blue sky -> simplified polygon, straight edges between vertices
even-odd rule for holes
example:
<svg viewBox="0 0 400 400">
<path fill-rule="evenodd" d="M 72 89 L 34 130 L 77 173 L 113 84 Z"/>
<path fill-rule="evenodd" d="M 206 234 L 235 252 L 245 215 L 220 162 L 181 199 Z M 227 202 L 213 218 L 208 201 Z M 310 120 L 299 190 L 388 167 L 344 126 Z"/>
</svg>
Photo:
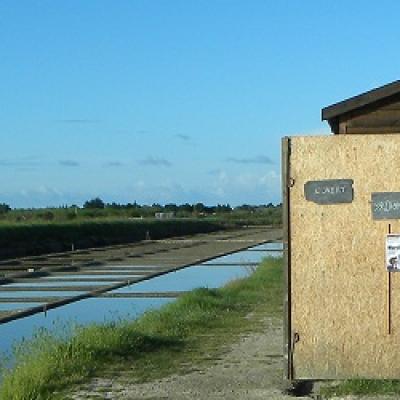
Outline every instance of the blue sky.
<svg viewBox="0 0 400 400">
<path fill-rule="evenodd" d="M 365 2 L 359 1 L 204 1 L 200 0 L 64 1 L 16 1 L 1 0 L 0 5 L 0 202 L 7 202 L 13 207 L 35 207 L 79 203 L 99 195 L 105 201 L 150 203 L 187 202 L 256 204 L 280 201 L 280 141 L 282 136 L 300 134 L 329 134 L 328 126 L 320 121 L 320 108 L 399 78 L 400 3 L 396 1 Z"/>
</svg>

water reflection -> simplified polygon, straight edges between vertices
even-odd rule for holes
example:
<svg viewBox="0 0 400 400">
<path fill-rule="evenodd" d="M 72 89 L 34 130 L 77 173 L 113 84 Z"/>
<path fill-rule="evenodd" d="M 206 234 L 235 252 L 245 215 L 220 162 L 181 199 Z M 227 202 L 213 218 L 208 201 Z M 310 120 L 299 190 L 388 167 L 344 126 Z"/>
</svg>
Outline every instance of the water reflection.
<svg viewBox="0 0 400 400">
<path fill-rule="evenodd" d="M 5 298 L 16 297 L 14 298 L 23 297 L 55 297 L 53 296 L 66 297 L 77 296 L 86 292 L 81 291 L 49 291 L 45 290 L 47 291 L 11 291 L 1 292 L 0 290 L 0 298 Z"/>
<path fill-rule="evenodd" d="M 114 321 L 123 318 L 136 318 L 147 310 L 159 307 L 174 299 L 168 298 L 90 298 L 39 314 L 0 325 L 0 351 L 9 352 L 13 342 L 29 338 L 38 328 L 45 328 L 55 331 L 63 326 L 63 330 L 76 324 L 86 324 L 94 322 Z M 232 280 L 247 276 L 257 267 L 253 266 L 246 266 L 247 263 L 259 263 L 265 256 L 281 256 L 281 251 L 267 251 L 269 250 L 282 250 L 282 243 L 269 243 L 264 245 L 256 246 L 248 250 L 221 257 L 216 258 L 209 262 L 177 271 L 155 278 L 128 286 L 114 291 L 118 293 L 149 292 L 187 291 L 199 287 L 207 287 L 212 288 L 219 287 Z M 82 291 L 53 291 L 49 290 L 37 291 L 14 291 L 0 292 L 0 298 L 24 297 L 28 298 L 39 297 L 67 297 L 82 294 Z M 65 282 L 55 276 L 54 279 L 33 285 L 40 287 L 65 286 L 71 287 L 78 286 L 108 285 L 116 282 L 93 281 L 89 282 Z M 40 303 L 12 303 L 0 303 L 0 310 L 20 309 L 40 304 Z M 122 269 L 152 269 L 151 266 L 125 266 L 114 266 Z M 34 284 L 24 283 L 7 285 L 8 287 L 23 288 Z M 101 277 L 120 278 L 124 281 L 128 276 L 115 275 L 111 273 Z M 94 275 L 72 275 L 68 278 L 92 278 Z M 223 263 L 223 266 L 213 266 L 212 263 Z M 136 278 L 139 276 L 130 276 Z"/>
<path fill-rule="evenodd" d="M 283 250 L 283 243 L 281 242 L 271 242 L 267 243 L 255 246 L 248 249 L 249 250 Z"/>
<path fill-rule="evenodd" d="M 155 292 L 178 291 L 186 291 L 201 287 L 216 288 L 232 280 L 245 277 L 249 275 L 253 269 L 251 267 L 233 266 L 226 267 L 224 266 L 208 266 L 204 264 L 200 266 L 194 266 L 144 281 L 113 291 L 118 293 L 125 292 Z"/>
<path fill-rule="evenodd" d="M 116 282 L 100 281 L 93 281 L 89 282 L 79 281 L 74 282 L 56 281 L 49 281 L 43 282 L 39 281 L 34 283 L 19 283 L 4 285 L 3 287 L 9 288 L 13 288 L 36 287 L 53 287 L 51 286 L 59 287 L 90 286 L 96 285 L 97 286 L 105 285 L 106 286 L 112 284 Z M 1 293 L 1 288 L 0 291 Z"/>
<path fill-rule="evenodd" d="M 228 264 L 231 263 L 235 264 L 240 263 L 246 264 L 247 263 L 258 263 L 265 257 L 281 257 L 281 251 L 255 251 L 247 250 L 241 252 L 225 255 L 206 262 L 204 264 L 224 263 Z M 265 250 L 263 249 L 256 249 L 259 250 Z"/>
<path fill-rule="evenodd" d="M 135 279 L 140 277 L 143 275 L 132 275 L 134 274 L 128 275 L 102 274 L 103 275 L 83 274 L 79 275 L 75 274 L 68 274 L 63 277 L 57 276 L 51 276 L 44 278 L 47 280 L 51 281 L 55 280 L 59 280 L 59 282 L 63 282 L 63 279 L 92 279 L 101 278 L 99 277 L 106 279 L 116 279 L 125 280 L 131 278 L 135 278 Z"/>
</svg>

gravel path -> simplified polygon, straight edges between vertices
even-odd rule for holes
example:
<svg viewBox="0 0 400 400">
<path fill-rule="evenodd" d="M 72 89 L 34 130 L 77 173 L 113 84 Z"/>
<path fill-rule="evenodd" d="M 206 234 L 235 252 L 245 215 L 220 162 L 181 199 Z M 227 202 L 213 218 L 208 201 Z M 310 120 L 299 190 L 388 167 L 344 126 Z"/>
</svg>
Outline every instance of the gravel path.
<svg viewBox="0 0 400 400">
<path fill-rule="evenodd" d="M 134 384 L 122 376 L 110 379 L 97 378 L 85 387 L 73 395 L 73 399 L 101 398 L 106 399 L 144 399 L 148 400 L 163 399 L 185 400 L 190 399 L 206 400 L 219 399 L 251 400 L 260 399 L 294 399 L 282 393 L 282 325 L 277 319 L 265 318 L 261 321 L 263 327 L 262 332 L 255 332 L 241 335 L 235 343 L 227 348 L 223 355 L 219 354 L 212 362 L 208 362 L 197 368 L 192 368 L 190 373 L 182 375 L 173 375 L 160 380 L 142 384 Z"/>
<path fill-rule="evenodd" d="M 310 397 L 295 397 L 287 395 L 282 392 L 282 333 L 282 325 L 280 320 L 267 317 L 256 317 L 262 325 L 256 332 L 248 333 L 239 336 L 233 345 L 226 346 L 223 352 L 217 350 L 212 360 L 199 365 L 191 365 L 188 359 L 188 374 L 173 374 L 163 379 L 142 384 L 133 383 L 131 378 L 127 375 L 121 374 L 112 378 L 96 378 L 82 388 L 70 395 L 70 399 L 78 400 L 85 399 L 174 400 L 267 400 L 279 400 L 310 399 Z M 398 396 L 363 396 L 361 400 L 395 400 Z M 331 400 L 355 400 L 360 398 L 356 396 L 347 396 Z M 207 360 L 211 357 L 208 353 Z"/>
</svg>

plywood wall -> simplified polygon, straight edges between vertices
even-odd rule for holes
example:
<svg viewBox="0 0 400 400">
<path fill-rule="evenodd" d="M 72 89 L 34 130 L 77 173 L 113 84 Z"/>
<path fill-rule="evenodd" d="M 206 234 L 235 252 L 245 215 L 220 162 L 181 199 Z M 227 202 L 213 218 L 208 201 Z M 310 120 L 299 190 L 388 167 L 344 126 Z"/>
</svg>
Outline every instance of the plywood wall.
<svg viewBox="0 0 400 400">
<path fill-rule="evenodd" d="M 388 319 L 387 272 L 385 268 L 385 239 L 389 223 L 393 233 L 400 233 L 400 220 L 374 221 L 371 215 L 371 192 L 400 192 L 400 135 L 377 134 L 373 135 L 336 135 L 320 137 L 291 137 L 290 176 L 295 182 L 290 190 L 291 282 L 291 332 L 299 334 L 299 341 L 294 345 L 293 366 L 295 379 L 326 379 L 355 377 L 378 378 L 400 378 L 400 273 L 392 273 L 392 294 L 391 305 L 392 333 L 388 333 Z M 346 204 L 321 205 L 305 200 L 304 185 L 307 181 L 325 179 L 354 179 L 354 201 Z"/>
</svg>

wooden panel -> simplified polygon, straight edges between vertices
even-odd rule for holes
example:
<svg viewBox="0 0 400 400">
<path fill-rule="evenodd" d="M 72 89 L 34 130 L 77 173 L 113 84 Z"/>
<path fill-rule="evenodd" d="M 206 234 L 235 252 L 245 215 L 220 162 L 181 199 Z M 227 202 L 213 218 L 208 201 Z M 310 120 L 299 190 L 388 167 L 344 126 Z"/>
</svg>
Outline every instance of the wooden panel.
<svg viewBox="0 0 400 400">
<path fill-rule="evenodd" d="M 398 133 L 400 129 L 400 101 L 397 100 L 389 103 L 381 103 L 348 113 L 340 116 L 339 121 L 339 133 Z"/>
<path fill-rule="evenodd" d="M 392 274 L 391 316 L 391 333 L 388 332 L 388 283 L 385 265 L 385 239 L 389 223 L 393 233 L 400 233 L 400 224 L 399 220 L 383 221 L 373 221 L 371 215 L 371 192 L 384 192 L 400 191 L 400 180 L 398 176 L 400 169 L 400 136 L 379 134 L 375 135 L 337 135 L 322 137 L 291 137 L 291 150 L 290 173 L 295 185 L 290 189 L 291 283 L 291 337 L 297 333 L 300 340 L 294 344 L 293 366 L 295 379 L 328 379 L 357 377 L 372 378 L 400 378 L 400 273 Z M 304 185 L 307 181 L 324 179 L 354 179 L 354 199 L 352 203 L 344 204 L 320 205 L 304 200 Z"/>
<path fill-rule="evenodd" d="M 364 115 L 357 116 L 347 120 L 347 126 L 362 127 L 362 126 L 366 127 L 393 126 L 398 126 L 400 122 L 400 111 L 396 110 L 377 110 L 379 111 L 372 112 L 368 114 Z"/>
<path fill-rule="evenodd" d="M 377 128 L 355 127 L 349 127 L 349 128 L 346 126 L 345 130 L 340 131 L 339 133 L 356 134 L 377 134 Z M 399 134 L 400 132 L 400 126 L 396 126 L 398 127 L 380 127 L 379 129 L 379 133 L 382 134 Z"/>
</svg>

